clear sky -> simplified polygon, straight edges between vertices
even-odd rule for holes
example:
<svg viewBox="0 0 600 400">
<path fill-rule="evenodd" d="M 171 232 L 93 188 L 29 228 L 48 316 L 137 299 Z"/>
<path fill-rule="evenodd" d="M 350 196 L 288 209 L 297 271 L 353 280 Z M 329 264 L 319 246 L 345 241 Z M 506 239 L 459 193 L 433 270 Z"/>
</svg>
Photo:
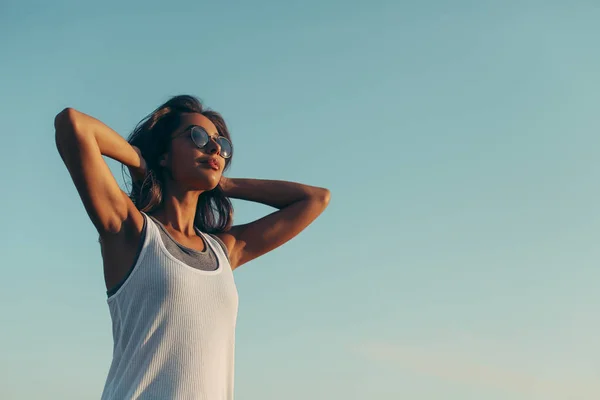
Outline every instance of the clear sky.
<svg viewBox="0 0 600 400">
<path fill-rule="evenodd" d="M 192 93 L 226 116 L 237 151 L 229 176 L 294 180 L 330 188 L 333 199 L 323 216 L 291 243 L 235 271 L 240 301 L 237 336 L 236 399 L 245 400 L 315 399 L 520 400 L 600 399 L 600 267 L 600 124 L 597 112 L 600 101 L 600 4 L 596 1 L 318 1 L 184 1 L 86 2 L 62 0 L 33 3 L 5 0 L 0 3 L 0 115 L 3 128 L 0 164 L 2 176 L 0 250 L 2 257 L 0 399 L 98 399 L 111 361 L 112 338 L 97 237 L 54 145 L 53 117 L 67 105 L 97 117 L 126 137 L 140 119 L 173 94 Z M 270 211 L 264 206 L 235 202 L 237 222 L 247 222 Z M 120 165 L 108 161 L 123 186 Z"/>
</svg>

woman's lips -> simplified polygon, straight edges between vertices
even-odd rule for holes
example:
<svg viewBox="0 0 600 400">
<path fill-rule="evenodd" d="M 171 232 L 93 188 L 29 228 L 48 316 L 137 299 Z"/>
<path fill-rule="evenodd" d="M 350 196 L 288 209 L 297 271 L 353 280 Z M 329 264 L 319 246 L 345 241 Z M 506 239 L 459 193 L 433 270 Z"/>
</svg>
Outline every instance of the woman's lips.
<svg viewBox="0 0 600 400">
<path fill-rule="evenodd" d="M 220 168 L 220 167 L 217 161 L 213 159 L 208 159 L 210 160 L 204 160 L 200 161 L 200 163 L 214 170 L 219 170 Z"/>
</svg>

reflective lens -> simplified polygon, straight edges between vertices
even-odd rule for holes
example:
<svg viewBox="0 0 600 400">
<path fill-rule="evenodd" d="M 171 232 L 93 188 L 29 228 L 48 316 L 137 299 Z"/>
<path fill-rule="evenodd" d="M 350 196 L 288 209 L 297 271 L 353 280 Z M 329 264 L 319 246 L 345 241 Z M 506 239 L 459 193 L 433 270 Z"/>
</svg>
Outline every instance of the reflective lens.
<svg viewBox="0 0 600 400">
<path fill-rule="evenodd" d="M 224 158 L 226 159 L 231 157 L 232 151 L 232 146 L 229 140 L 224 137 L 220 136 L 216 139 L 216 141 L 220 147 L 220 155 Z"/>
<path fill-rule="evenodd" d="M 209 142 L 210 138 L 207 132 L 201 127 L 196 126 L 191 129 L 191 137 L 194 142 L 199 148 L 203 149 Z M 232 146 L 230 141 L 226 137 L 220 136 L 214 140 L 219 144 L 220 148 L 220 155 L 224 158 L 230 158 L 232 153 Z"/>
<path fill-rule="evenodd" d="M 199 127 L 193 127 L 191 130 L 191 135 L 192 139 L 196 145 L 200 148 L 202 148 L 208 144 L 209 140 L 209 136 L 207 132 L 203 129 Z"/>
</svg>

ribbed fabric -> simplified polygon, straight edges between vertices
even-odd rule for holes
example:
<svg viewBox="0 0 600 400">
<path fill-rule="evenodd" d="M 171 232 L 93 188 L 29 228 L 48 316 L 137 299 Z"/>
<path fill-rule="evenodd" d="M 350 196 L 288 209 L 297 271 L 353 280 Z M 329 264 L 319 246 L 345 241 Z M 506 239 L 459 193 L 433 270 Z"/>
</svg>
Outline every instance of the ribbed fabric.
<svg viewBox="0 0 600 400">
<path fill-rule="evenodd" d="M 101 400 L 163 400 L 167 399 L 196 400 L 233 400 L 235 331 L 238 307 L 238 295 L 230 265 L 223 251 L 215 240 L 208 235 L 199 232 L 218 258 L 219 266 L 215 271 L 205 271 L 190 267 L 173 257 L 166 249 L 156 225 L 147 215 L 143 213 L 147 226 L 147 232 L 137 263 L 129 277 L 117 292 L 107 300 L 113 325 L 113 357 Z"/>
</svg>

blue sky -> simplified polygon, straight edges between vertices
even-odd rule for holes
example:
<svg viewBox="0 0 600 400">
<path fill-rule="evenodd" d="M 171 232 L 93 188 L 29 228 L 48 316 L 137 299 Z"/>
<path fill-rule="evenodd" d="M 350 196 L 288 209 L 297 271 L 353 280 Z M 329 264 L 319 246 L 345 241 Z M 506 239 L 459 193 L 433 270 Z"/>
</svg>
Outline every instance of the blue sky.
<svg viewBox="0 0 600 400">
<path fill-rule="evenodd" d="M 0 7 L 0 114 L 4 131 L 0 165 L 5 189 L 0 197 L 3 224 L 0 233 L 3 275 L 0 297 L 2 353 L 0 399 L 98 399 L 111 361 L 112 337 L 97 239 L 54 144 L 53 116 L 67 105 L 97 117 L 126 137 L 140 119 L 173 94 L 192 93 L 226 116 L 237 151 L 229 176 L 294 180 L 330 188 L 333 200 L 323 216 L 291 243 L 235 271 L 241 301 L 237 333 L 236 398 L 253 400 L 298 399 L 539 400 L 600 398 L 600 291 L 600 252 L 599 119 L 593 116 L 600 103 L 599 3 L 591 1 L 417 1 L 195 2 L 58 2 L 38 4 L 5 0 Z M 235 201 L 237 223 L 249 221 L 270 211 L 264 206 Z M 108 161 L 122 185 L 119 164 Z"/>
</svg>

